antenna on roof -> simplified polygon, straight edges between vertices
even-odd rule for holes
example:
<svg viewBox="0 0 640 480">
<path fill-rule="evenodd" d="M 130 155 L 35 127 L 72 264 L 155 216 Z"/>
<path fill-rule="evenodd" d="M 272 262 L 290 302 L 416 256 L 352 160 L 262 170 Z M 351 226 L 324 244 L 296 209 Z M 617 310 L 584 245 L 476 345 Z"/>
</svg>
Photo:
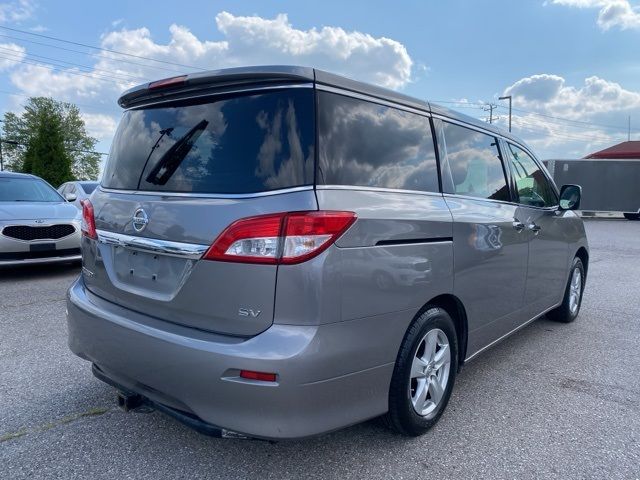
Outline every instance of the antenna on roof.
<svg viewBox="0 0 640 480">
<path fill-rule="evenodd" d="M 628 119 L 628 141 L 630 141 L 630 135 L 631 127 L 630 118 L 631 118 L 629 114 Z"/>
</svg>

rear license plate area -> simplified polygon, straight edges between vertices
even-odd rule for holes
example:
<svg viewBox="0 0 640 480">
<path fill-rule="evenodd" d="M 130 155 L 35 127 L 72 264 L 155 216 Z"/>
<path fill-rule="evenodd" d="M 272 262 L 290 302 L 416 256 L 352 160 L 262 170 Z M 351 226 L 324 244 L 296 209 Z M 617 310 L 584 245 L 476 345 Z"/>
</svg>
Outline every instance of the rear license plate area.
<svg viewBox="0 0 640 480">
<path fill-rule="evenodd" d="M 126 248 L 118 247 L 116 254 L 116 264 L 121 275 L 128 276 L 132 278 L 143 280 L 156 281 L 161 267 L 159 255 Z"/>
</svg>

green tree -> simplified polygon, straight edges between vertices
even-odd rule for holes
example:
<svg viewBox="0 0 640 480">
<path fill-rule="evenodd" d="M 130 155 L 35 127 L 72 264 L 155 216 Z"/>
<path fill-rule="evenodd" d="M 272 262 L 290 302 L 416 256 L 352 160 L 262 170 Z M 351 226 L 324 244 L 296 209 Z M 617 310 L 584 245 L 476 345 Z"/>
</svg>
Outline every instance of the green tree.
<svg viewBox="0 0 640 480">
<path fill-rule="evenodd" d="M 98 140 L 88 135 L 78 107 L 71 103 L 57 101 L 51 98 L 41 97 L 31 97 L 24 106 L 23 112 L 19 114 L 11 112 L 5 112 L 2 138 L 17 144 L 3 143 L 3 152 L 8 169 L 25 173 L 50 172 L 54 169 L 62 168 L 61 173 L 46 179 L 55 186 L 59 184 L 53 178 L 88 180 L 97 179 L 100 166 L 100 155 L 94 152 Z M 44 153 L 41 145 L 49 145 L 58 155 L 55 159 L 52 154 L 41 157 Z M 53 162 L 45 166 L 43 162 Z M 65 161 L 66 167 L 62 167 Z"/>
<path fill-rule="evenodd" d="M 30 140 L 25 153 L 25 158 L 23 169 L 46 180 L 53 185 L 57 186 L 74 178 L 71 171 L 71 160 L 65 151 L 60 119 L 54 115 L 51 116 L 43 115 L 43 119 L 38 123 L 36 132 Z"/>
</svg>

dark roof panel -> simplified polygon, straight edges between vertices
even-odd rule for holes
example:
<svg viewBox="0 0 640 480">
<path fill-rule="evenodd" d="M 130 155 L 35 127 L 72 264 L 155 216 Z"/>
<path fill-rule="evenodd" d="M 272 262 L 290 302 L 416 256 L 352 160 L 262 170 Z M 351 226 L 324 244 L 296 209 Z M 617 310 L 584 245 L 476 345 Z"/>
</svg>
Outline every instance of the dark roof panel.
<svg viewBox="0 0 640 480">
<path fill-rule="evenodd" d="M 397 92 L 392 90 L 366 83 L 358 81 L 342 76 L 321 70 L 315 69 L 315 79 L 318 84 L 339 88 L 357 93 L 363 94 L 383 100 L 390 101 L 403 105 L 425 111 L 430 111 L 430 103 Z"/>
</svg>

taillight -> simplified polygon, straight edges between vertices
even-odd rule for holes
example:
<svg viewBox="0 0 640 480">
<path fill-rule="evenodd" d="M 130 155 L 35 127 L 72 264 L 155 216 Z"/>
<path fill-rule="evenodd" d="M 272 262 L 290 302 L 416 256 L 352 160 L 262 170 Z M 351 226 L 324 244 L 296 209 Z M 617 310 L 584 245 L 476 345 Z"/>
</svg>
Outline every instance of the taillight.
<svg viewBox="0 0 640 480">
<path fill-rule="evenodd" d="M 83 235 L 93 239 L 97 239 L 97 234 L 95 224 L 94 210 L 92 205 L 89 200 L 81 200 L 82 210 L 82 215 L 81 230 Z"/>
<path fill-rule="evenodd" d="M 321 253 L 340 237 L 356 221 L 356 215 L 352 212 L 330 211 L 309 211 L 307 212 L 294 212 L 257 216 L 239 220 L 233 223 L 223 231 L 204 255 L 203 259 L 246 263 L 291 264 L 301 263 Z"/>
</svg>

